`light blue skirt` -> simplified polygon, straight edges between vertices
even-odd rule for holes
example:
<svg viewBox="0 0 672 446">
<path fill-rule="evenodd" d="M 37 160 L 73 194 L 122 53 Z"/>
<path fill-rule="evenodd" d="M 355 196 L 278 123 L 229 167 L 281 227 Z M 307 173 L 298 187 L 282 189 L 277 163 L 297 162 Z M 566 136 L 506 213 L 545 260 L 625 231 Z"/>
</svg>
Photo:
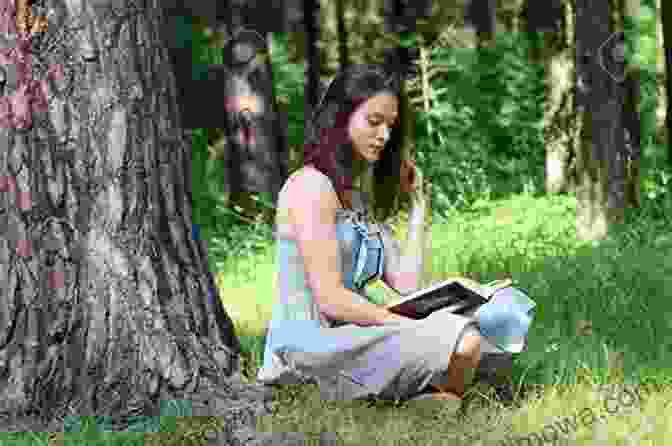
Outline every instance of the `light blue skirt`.
<svg viewBox="0 0 672 446">
<path fill-rule="evenodd" d="M 388 325 L 365 327 L 349 324 L 326 328 L 319 320 L 284 321 L 270 325 L 264 357 L 264 365 L 256 376 L 260 382 L 268 384 L 315 382 L 319 385 L 321 397 L 328 400 L 349 400 L 373 397 L 381 399 L 408 399 L 425 390 L 431 384 L 445 383 L 445 373 L 462 336 L 469 329 L 477 329 L 484 337 L 482 348 L 484 354 L 508 354 L 521 351 L 516 341 L 521 338 L 524 346 L 531 319 L 530 312 L 535 303 L 516 288 L 501 289 L 488 303 L 482 306 L 472 314 L 463 316 L 440 310 L 420 320 L 410 320 Z"/>
</svg>

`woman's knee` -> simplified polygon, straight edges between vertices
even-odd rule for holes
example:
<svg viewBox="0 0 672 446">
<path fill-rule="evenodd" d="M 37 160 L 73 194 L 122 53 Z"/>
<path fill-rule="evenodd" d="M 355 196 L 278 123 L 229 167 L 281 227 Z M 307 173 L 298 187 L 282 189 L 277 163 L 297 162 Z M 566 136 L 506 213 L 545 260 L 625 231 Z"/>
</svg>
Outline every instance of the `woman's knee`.
<svg viewBox="0 0 672 446">
<path fill-rule="evenodd" d="M 471 360 L 477 363 L 480 359 L 481 353 L 482 336 L 477 330 L 468 329 L 463 335 L 456 349 L 455 353 L 466 360 Z"/>
<path fill-rule="evenodd" d="M 471 382 L 479 363 L 481 355 L 481 344 L 482 338 L 478 330 L 467 329 L 462 335 L 450 361 L 447 371 L 447 383 L 443 388 L 439 387 L 440 390 L 449 391 L 458 395 L 462 395 L 466 386 Z"/>
</svg>

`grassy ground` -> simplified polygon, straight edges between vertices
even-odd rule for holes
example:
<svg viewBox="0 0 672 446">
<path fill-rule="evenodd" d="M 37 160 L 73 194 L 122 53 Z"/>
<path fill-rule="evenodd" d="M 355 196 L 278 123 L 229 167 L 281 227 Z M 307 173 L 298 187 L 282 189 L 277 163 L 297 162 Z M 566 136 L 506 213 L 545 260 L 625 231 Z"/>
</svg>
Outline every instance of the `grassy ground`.
<svg viewBox="0 0 672 446">
<path fill-rule="evenodd" d="M 556 444 L 579 445 L 663 445 L 666 437 L 672 435 L 672 337 L 667 335 L 672 327 L 672 238 L 669 225 L 646 222 L 598 245 L 576 243 L 574 226 L 575 200 L 567 197 L 539 198 L 520 197 L 453 218 L 450 223 L 432 227 L 426 284 L 454 274 L 482 281 L 510 277 L 538 303 L 527 351 L 517 359 L 512 379 L 518 402 L 514 407 L 504 407 L 493 398 L 492 390 L 480 384 L 471 388 L 463 411 L 457 414 L 448 403 L 430 402 L 401 403 L 321 402 L 316 386 L 288 386 L 274 390 L 275 413 L 260 419 L 257 427 L 263 431 L 303 431 L 312 440 L 320 431 L 336 431 L 344 444 L 399 445 L 403 444 L 526 445 Z M 218 285 L 245 352 L 242 363 L 245 375 L 253 380 L 261 363 L 265 329 L 276 294 L 276 271 L 273 246 L 265 256 L 230 266 L 218 274 Z M 218 419 L 178 419 L 175 433 L 112 435 L 113 443 L 104 443 L 102 434 L 87 434 L 86 445 L 98 444 L 204 444 L 203 432 L 218 428 Z M 47 434 L 30 437 L 0 437 L 0 445 L 53 444 L 81 444 L 82 440 L 63 434 Z M 370 293 L 381 303 L 394 296 L 380 282 L 371 286 Z"/>
</svg>

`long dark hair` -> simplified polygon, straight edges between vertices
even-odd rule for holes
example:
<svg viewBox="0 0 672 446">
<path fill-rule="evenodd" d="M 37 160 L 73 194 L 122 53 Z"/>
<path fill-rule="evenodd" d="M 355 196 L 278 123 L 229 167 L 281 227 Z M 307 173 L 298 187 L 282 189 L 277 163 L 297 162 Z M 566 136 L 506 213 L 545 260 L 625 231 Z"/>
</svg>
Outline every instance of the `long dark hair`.
<svg viewBox="0 0 672 446">
<path fill-rule="evenodd" d="M 384 221 L 398 212 L 398 197 L 400 193 L 400 172 L 402 152 L 408 132 L 406 115 L 409 111 L 407 96 L 403 90 L 400 76 L 397 72 L 374 65 L 362 64 L 350 66 L 336 76 L 328 87 L 308 124 L 304 150 L 304 165 L 311 164 L 330 178 L 340 199 L 344 202 L 344 191 L 353 189 L 352 180 L 353 147 L 347 131 L 348 120 L 359 105 L 378 94 L 387 93 L 396 95 L 399 101 L 399 122 L 392 128 L 390 137 L 380 158 L 374 165 L 373 176 L 373 210 L 377 219 Z"/>
</svg>

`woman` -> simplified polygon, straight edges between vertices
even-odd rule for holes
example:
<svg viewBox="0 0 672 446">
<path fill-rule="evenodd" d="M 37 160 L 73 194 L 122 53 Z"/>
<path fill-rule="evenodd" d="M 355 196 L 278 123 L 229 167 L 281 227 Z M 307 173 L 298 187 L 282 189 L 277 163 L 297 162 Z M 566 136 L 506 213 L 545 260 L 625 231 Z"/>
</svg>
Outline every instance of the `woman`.
<svg viewBox="0 0 672 446">
<path fill-rule="evenodd" d="M 407 105 L 398 78 L 374 66 L 356 65 L 334 78 L 317 108 L 308 132 L 304 166 L 290 176 L 279 194 L 276 218 L 279 298 L 274 307 L 268 330 L 263 364 L 257 379 L 265 384 L 317 381 L 323 398 L 352 400 L 371 397 L 402 400 L 419 396 L 460 401 L 479 361 L 482 339 L 473 319 L 439 311 L 422 320 L 413 320 L 393 314 L 366 299 L 365 284 L 379 278 L 403 295 L 420 289 L 425 208 L 420 174 L 412 161 L 402 161 Z M 403 256 L 389 225 L 382 222 L 396 212 L 399 192 L 410 194 L 412 205 L 409 223 L 408 248 Z"/>
</svg>

